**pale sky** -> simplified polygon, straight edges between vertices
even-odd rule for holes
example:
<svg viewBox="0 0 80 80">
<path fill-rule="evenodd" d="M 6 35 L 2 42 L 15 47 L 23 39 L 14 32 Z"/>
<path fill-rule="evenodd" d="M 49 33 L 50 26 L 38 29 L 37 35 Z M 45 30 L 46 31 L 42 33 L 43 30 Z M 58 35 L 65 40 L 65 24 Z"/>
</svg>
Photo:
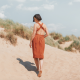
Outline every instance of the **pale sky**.
<svg viewBox="0 0 80 80">
<path fill-rule="evenodd" d="M 42 18 L 42 22 L 45 24 L 46 24 L 47 27 L 49 32 L 55 32 L 60 33 L 64 36 L 68 35 L 72 35 L 72 34 L 78 37 L 79 35 L 80 37 L 80 0 L 0 0 L 0 18 L 5 19 L 10 19 L 14 21 L 14 22 L 18 22 L 25 25 L 29 27 L 34 25 L 35 22 L 33 22 L 33 16 L 36 14 L 40 14 Z"/>
</svg>

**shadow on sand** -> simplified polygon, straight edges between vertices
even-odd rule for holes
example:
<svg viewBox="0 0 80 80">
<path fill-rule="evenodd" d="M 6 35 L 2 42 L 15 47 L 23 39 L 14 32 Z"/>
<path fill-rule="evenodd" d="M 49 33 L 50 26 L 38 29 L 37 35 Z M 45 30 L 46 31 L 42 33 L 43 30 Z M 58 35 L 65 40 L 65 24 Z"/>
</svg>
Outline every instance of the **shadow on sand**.
<svg viewBox="0 0 80 80">
<path fill-rule="evenodd" d="M 28 71 L 34 71 L 38 76 L 38 71 L 36 71 L 36 67 L 34 66 L 35 64 L 28 61 L 23 62 L 23 60 L 19 58 L 16 59 L 20 61 L 18 62 L 23 65 Z"/>
</svg>

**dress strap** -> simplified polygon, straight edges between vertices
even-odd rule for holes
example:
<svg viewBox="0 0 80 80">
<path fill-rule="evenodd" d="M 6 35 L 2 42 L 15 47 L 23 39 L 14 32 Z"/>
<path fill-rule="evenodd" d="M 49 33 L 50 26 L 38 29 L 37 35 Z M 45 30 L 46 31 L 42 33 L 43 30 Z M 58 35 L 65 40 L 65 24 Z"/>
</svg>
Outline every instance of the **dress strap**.
<svg viewBox="0 0 80 80">
<path fill-rule="evenodd" d="M 37 31 L 41 28 L 44 30 L 46 30 L 42 27 L 43 23 L 42 24 L 38 23 L 40 26 L 41 27 L 37 29 Z"/>
<path fill-rule="evenodd" d="M 43 24 L 38 23 L 40 26 L 40 27 L 44 24 L 42 23 Z"/>
</svg>

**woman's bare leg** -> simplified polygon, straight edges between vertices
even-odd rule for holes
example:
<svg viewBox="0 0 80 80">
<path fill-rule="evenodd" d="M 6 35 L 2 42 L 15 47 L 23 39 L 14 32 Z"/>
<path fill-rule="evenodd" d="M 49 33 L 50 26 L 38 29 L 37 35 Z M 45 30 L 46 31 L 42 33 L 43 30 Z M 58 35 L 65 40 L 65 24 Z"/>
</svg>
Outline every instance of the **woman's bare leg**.
<svg viewBox="0 0 80 80">
<path fill-rule="evenodd" d="M 40 70 L 38 71 L 42 71 L 43 63 L 43 59 L 39 58 L 39 60 Z"/>
<path fill-rule="evenodd" d="M 39 63 L 40 69 L 38 75 L 38 77 L 41 77 L 42 73 L 43 61 L 43 59 L 39 58 Z"/>
<path fill-rule="evenodd" d="M 38 70 L 39 70 L 39 65 L 38 58 L 34 58 L 35 63 Z"/>
</svg>

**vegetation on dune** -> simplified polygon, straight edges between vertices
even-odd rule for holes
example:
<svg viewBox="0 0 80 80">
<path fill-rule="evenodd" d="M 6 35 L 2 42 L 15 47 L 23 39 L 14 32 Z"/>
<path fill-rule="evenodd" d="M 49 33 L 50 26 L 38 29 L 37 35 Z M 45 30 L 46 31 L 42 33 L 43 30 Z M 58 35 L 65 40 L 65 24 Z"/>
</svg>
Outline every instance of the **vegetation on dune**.
<svg viewBox="0 0 80 80">
<path fill-rule="evenodd" d="M 21 26 L 18 26 L 13 29 L 12 28 L 12 32 L 16 35 L 20 36 L 27 39 L 28 41 L 30 38 L 31 34 L 32 33 L 28 31 L 24 26 L 20 25 Z"/>
<path fill-rule="evenodd" d="M 31 36 L 33 31 L 33 26 L 31 26 L 30 28 L 22 25 L 23 25 L 17 22 L 15 23 L 15 22 L 13 22 L 12 20 L 9 20 L 9 19 L 3 20 L 3 19 L 0 19 L 0 27 L 2 27 L 5 28 L 5 31 L 7 33 L 9 32 L 9 34 L 7 34 L 7 37 L 6 37 L 7 39 L 10 40 L 11 43 L 13 43 L 15 41 L 16 42 L 16 39 L 12 37 L 10 37 L 11 35 L 17 35 L 23 38 L 26 38 L 27 40 L 30 40 L 31 39 Z M 50 46 L 58 46 L 59 45 L 58 42 L 55 42 L 53 41 L 53 38 L 47 37 L 45 38 L 45 44 L 51 45 Z M 56 35 L 57 35 L 57 34 Z M 3 37 L 3 36 L 2 36 Z M 55 37 L 56 38 L 56 37 Z M 11 38 L 12 38 L 12 39 Z M 13 39 L 13 40 L 12 40 Z"/>
<path fill-rule="evenodd" d="M 7 19 L 6 20 L 0 19 L 0 27 L 6 28 L 5 29 L 6 32 L 11 32 L 15 35 L 16 35 L 20 36 L 29 40 L 31 38 L 32 30 L 25 26 L 24 26 L 21 24 L 17 22 L 16 23 L 11 20 Z"/>
<path fill-rule="evenodd" d="M 53 32 L 51 32 L 50 35 L 54 40 L 61 39 L 63 37 L 62 34 Z"/>
<path fill-rule="evenodd" d="M 0 35 L 1 38 L 5 38 L 7 40 L 11 40 L 9 41 L 13 44 L 16 44 L 17 42 L 17 38 L 14 36 L 17 35 L 21 37 L 26 38 L 28 40 L 31 38 L 32 30 L 27 27 L 22 25 L 22 24 L 16 22 L 16 23 L 11 20 L 7 19 L 6 20 L 0 19 L 0 27 L 4 28 L 6 30 L 4 30 L 7 34 L 8 35 L 3 35 L 5 34 L 1 32 Z"/>
<path fill-rule="evenodd" d="M 76 40 L 80 40 L 74 35 L 69 35 L 69 36 L 73 41 Z"/>
<path fill-rule="evenodd" d="M 30 28 L 23 25 L 17 22 L 11 21 L 13 20 L 5 19 L 7 20 L 0 19 L 0 27 L 4 28 L 6 30 L 4 32 L 0 32 L 0 37 L 2 38 L 6 38 L 4 39 L 9 40 L 14 46 L 17 42 L 17 38 L 16 35 L 17 35 L 28 40 L 32 39 L 31 38 L 31 37 L 33 30 L 33 26 L 30 27 Z M 70 46 L 65 48 L 66 51 L 73 51 L 72 47 L 73 48 L 74 48 L 78 50 L 80 50 L 80 37 L 77 38 L 76 36 L 72 35 L 63 37 L 62 34 L 54 32 L 49 33 L 50 36 L 47 36 L 45 39 L 45 44 L 47 44 L 51 46 L 58 47 L 56 48 L 62 49 L 60 46 L 60 44 L 64 43 L 64 42 L 73 40 L 74 41 Z"/>
<path fill-rule="evenodd" d="M 75 51 L 73 49 L 79 50 L 80 52 L 80 37 L 77 38 L 76 36 L 72 35 L 68 35 L 64 37 L 60 34 L 58 33 L 53 32 L 49 34 L 51 35 L 50 36 L 55 40 L 57 39 L 59 40 L 55 42 L 60 44 L 57 44 L 57 46 L 59 49 L 63 49 L 58 45 L 63 43 L 65 42 L 72 41 L 74 42 L 70 45 L 70 46 L 65 48 L 64 50 L 69 51 Z M 54 42 L 54 44 L 55 44 L 55 43 Z"/>
<path fill-rule="evenodd" d="M 72 51 L 73 53 L 73 51 L 77 50 L 80 51 L 80 38 L 73 35 L 68 36 L 73 40 L 73 42 L 70 46 L 65 48 L 66 51 Z M 76 50 L 74 50 L 74 49 L 75 49 Z"/>
<path fill-rule="evenodd" d="M 17 39 L 12 32 L 4 33 L 5 32 L 0 32 L 0 37 L 10 41 L 11 44 L 16 45 L 17 41 Z"/>
<path fill-rule="evenodd" d="M 66 51 L 75 51 L 71 48 L 75 48 L 75 49 L 80 51 L 80 41 L 76 40 L 74 40 L 74 41 L 70 46 L 65 48 Z"/>
<path fill-rule="evenodd" d="M 80 40 L 80 37 L 77 38 Z"/>
<path fill-rule="evenodd" d="M 54 46 L 55 48 L 55 44 L 53 40 L 53 39 L 48 36 L 48 37 L 45 38 L 45 44 L 49 44 L 47 45 Z"/>
<path fill-rule="evenodd" d="M 53 47 L 58 47 L 56 48 L 62 49 L 57 41 L 55 43 L 55 40 L 51 37 L 47 36 L 45 39 L 45 44 L 49 45 Z"/>
<path fill-rule="evenodd" d="M 3 38 L 5 37 L 5 34 L 2 32 L 0 32 L 0 37 Z"/>
<path fill-rule="evenodd" d="M 67 36 L 63 37 L 63 38 L 58 40 L 58 43 L 61 44 L 64 42 L 71 41 L 72 39 L 68 36 Z"/>
<path fill-rule="evenodd" d="M 14 46 L 17 42 L 17 39 L 12 32 L 9 32 L 5 37 L 6 40 L 9 40 Z"/>
</svg>

